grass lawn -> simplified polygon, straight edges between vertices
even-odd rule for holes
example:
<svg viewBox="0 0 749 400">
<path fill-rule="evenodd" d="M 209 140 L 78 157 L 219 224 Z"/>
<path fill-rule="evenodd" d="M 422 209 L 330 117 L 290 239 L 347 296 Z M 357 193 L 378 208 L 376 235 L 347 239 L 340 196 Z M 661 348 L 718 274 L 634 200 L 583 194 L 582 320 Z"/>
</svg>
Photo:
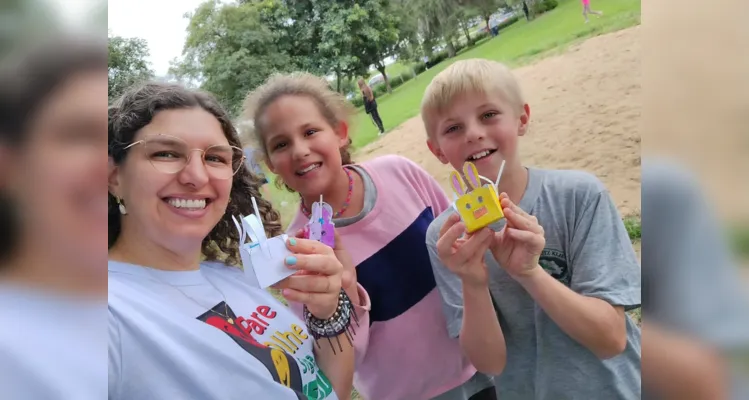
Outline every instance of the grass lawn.
<svg viewBox="0 0 749 400">
<path fill-rule="evenodd" d="M 445 61 L 422 73 L 415 78 L 394 90 L 392 94 L 383 95 L 378 98 L 379 111 L 387 130 L 394 128 L 410 118 L 419 114 L 420 102 L 426 87 L 434 76 L 456 60 L 474 58 L 483 58 L 497 60 L 512 66 L 526 64 L 553 51 L 558 51 L 573 43 L 586 38 L 632 26 L 640 22 L 641 0 L 599 0 L 596 4 L 596 9 L 602 10 L 605 15 L 600 18 L 591 18 L 590 23 L 585 24 L 581 12 L 581 3 L 576 0 L 561 0 L 559 7 L 529 23 L 523 18 L 503 31 L 497 36 L 463 52 L 454 58 Z M 362 109 L 356 116 L 353 122 L 354 132 L 352 139 L 355 147 L 362 147 L 377 138 L 377 129 Z M 406 66 L 396 63 L 388 67 L 395 71 Z"/>
<path fill-rule="evenodd" d="M 569 45 L 593 36 L 621 29 L 638 24 L 640 20 L 640 0 L 599 0 L 595 6 L 606 14 L 600 18 L 591 18 L 590 23 L 584 24 L 579 0 L 562 0 L 557 8 L 528 23 L 524 18 L 504 30 L 496 38 L 485 38 L 472 48 L 461 51 L 455 58 L 446 60 L 412 79 L 394 90 L 392 94 L 386 94 L 378 97 L 378 107 L 386 129 L 390 130 L 418 114 L 422 96 L 427 86 L 434 76 L 456 60 L 474 58 L 484 58 L 498 60 L 513 66 L 517 66 L 529 63 L 539 58 L 561 51 Z M 362 110 L 354 118 L 352 122 L 352 138 L 354 148 L 361 148 L 377 138 L 377 131 L 369 116 Z M 298 202 L 298 196 L 283 190 L 276 189 L 272 183 L 269 186 L 270 199 L 281 214 L 284 227 L 289 223 L 295 212 Z M 397 75 L 408 67 L 398 62 L 387 67 L 387 72 L 393 76 Z M 274 176 L 268 173 L 268 178 L 272 181 Z"/>
</svg>

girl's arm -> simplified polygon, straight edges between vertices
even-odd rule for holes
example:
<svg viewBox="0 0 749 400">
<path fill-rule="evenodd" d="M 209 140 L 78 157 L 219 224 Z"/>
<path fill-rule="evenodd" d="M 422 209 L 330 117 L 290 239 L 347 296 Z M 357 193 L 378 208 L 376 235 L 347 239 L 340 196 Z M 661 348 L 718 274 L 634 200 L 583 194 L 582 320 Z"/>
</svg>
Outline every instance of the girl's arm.
<svg viewBox="0 0 749 400">
<path fill-rule="evenodd" d="M 334 251 L 336 256 L 344 268 L 344 273 L 343 280 L 351 282 L 343 288 L 351 300 L 355 313 L 356 318 L 352 322 L 355 333 L 353 337 L 354 346 L 356 354 L 356 364 L 359 364 L 367 352 L 369 340 L 369 312 L 371 309 L 371 302 L 368 294 L 364 288 L 358 283 L 355 266 L 349 253 L 344 247 L 337 230 L 335 232 L 335 246 Z M 299 237 L 301 234 L 301 226 L 305 218 L 298 216 L 293 220 L 287 233 L 291 235 Z M 289 307 L 299 318 L 303 318 L 303 304 L 291 301 L 290 300 Z"/>
<path fill-rule="evenodd" d="M 335 354 L 326 339 L 320 339 L 320 346 L 313 345 L 316 360 L 320 368 L 329 379 L 339 399 L 349 399 L 353 385 L 353 375 L 356 365 L 366 353 L 369 336 L 369 311 L 371 307 L 369 296 L 362 286 L 354 281 L 354 285 L 344 289 L 351 299 L 356 317 L 351 323 L 354 331 L 352 344 L 345 335 L 330 339 L 335 347 Z M 303 304 L 295 302 L 290 302 L 289 307 L 298 317 L 302 318 L 303 310 Z M 340 341 L 343 353 L 338 346 L 338 341 Z"/>
<path fill-rule="evenodd" d="M 353 342 L 356 353 L 357 365 L 366 353 L 368 347 L 369 337 L 369 312 L 371 308 L 371 304 L 370 299 L 366 291 L 361 285 L 354 281 L 354 283 L 345 289 L 347 294 L 351 299 L 355 313 L 356 319 L 352 320 L 353 329 L 355 333 L 353 336 Z M 289 302 L 289 309 L 300 318 L 302 318 L 303 306 L 301 303 L 293 302 Z"/>
<path fill-rule="evenodd" d="M 336 394 L 339 399 L 350 399 L 353 387 L 354 362 L 355 360 L 354 348 L 345 333 L 335 338 L 330 338 L 330 344 L 327 339 L 319 339 L 319 346 L 313 343 L 314 354 L 318 365 L 325 375 L 329 379 Z"/>
</svg>

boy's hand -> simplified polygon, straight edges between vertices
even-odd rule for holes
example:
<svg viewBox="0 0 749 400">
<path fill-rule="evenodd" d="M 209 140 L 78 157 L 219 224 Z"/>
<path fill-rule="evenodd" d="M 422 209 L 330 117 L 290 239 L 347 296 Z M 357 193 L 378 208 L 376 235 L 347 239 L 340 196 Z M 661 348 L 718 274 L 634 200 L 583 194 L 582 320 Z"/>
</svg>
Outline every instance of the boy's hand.
<svg viewBox="0 0 749 400">
<path fill-rule="evenodd" d="M 486 253 L 492 240 L 492 232 L 487 227 L 462 237 L 465 232 L 465 225 L 461 222 L 458 214 L 451 214 L 440 231 L 440 237 L 437 243 L 438 256 L 448 269 L 460 277 L 464 284 L 472 286 L 484 286 L 488 285 L 489 278 L 484 259 Z"/>
<path fill-rule="evenodd" d="M 505 193 L 501 193 L 499 197 L 501 206 L 506 219 L 506 225 L 501 231 L 494 233 L 490 249 L 497 262 L 515 279 L 525 277 L 535 272 L 540 268 L 539 263 L 540 255 L 545 245 L 544 230 L 538 222 L 537 218 L 528 214 L 512 202 Z"/>
</svg>

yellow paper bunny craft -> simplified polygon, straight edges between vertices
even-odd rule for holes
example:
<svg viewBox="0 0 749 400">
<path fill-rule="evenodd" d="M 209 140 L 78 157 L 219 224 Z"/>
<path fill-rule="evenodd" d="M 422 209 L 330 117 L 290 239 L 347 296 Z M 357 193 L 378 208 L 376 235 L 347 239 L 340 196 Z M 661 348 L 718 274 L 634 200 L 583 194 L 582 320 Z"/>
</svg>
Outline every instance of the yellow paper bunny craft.
<svg viewBox="0 0 749 400">
<path fill-rule="evenodd" d="M 455 207 L 466 227 L 466 232 L 471 233 L 480 229 L 504 218 L 495 185 L 491 185 L 481 186 L 480 177 L 474 164 L 470 162 L 466 162 L 463 167 L 463 170 L 467 185 L 465 185 L 463 180 L 457 171 L 452 171 L 451 176 L 451 185 L 456 194 L 459 196 L 455 203 Z"/>
</svg>

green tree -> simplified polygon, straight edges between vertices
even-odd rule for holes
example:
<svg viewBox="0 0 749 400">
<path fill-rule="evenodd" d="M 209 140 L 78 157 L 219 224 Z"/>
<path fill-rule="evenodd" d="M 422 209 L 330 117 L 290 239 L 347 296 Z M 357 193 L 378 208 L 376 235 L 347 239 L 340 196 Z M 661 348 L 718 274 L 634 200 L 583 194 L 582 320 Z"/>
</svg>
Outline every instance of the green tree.
<svg viewBox="0 0 749 400">
<path fill-rule="evenodd" d="M 147 43 L 144 39 L 138 38 L 126 38 L 110 35 L 108 38 L 108 77 L 109 99 L 112 100 L 120 96 L 128 87 L 139 82 L 153 78 L 153 71 L 150 69 L 146 60 L 149 56 L 149 52 Z"/>
<path fill-rule="evenodd" d="M 484 21 L 487 29 L 490 29 L 490 19 L 492 14 L 496 12 L 500 8 L 509 6 L 508 5 L 506 0 L 470 0 L 470 5 L 475 8 L 478 13 Z"/>
<path fill-rule="evenodd" d="M 183 81 L 199 82 L 201 88 L 214 93 L 230 111 L 236 115 L 247 93 L 261 84 L 273 73 L 297 69 L 290 55 L 277 46 L 278 32 L 273 32 L 263 21 L 263 2 L 249 2 L 237 4 L 222 4 L 216 0 L 209 0 L 199 6 L 196 11 L 185 15 L 190 21 L 187 30 L 188 35 L 183 49 L 182 58 L 172 63 L 169 74 Z"/>
<path fill-rule="evenodd" d="M 424 50 L 429 55 L 431 55 L 431 44 L 440 39 L 444 40 L 448 53 L 448 57 L 454 57 L 456 54 L 455 40 L 459 25 L 461 1 L 456 0 L 415 0 L 422 11 L 420 14 L 423 35 L 425 39 L 424 43 L 430 46 Z"/>
<path fill-rule="evenodd" d="M 386 71 L 385 59 L 395 54 L 399 39 L 399 19 L 393 12 L 398 7 L 387 1 L 379 1 L 373 0 L 364 3 L 362 7 L 355 5 L 348 10 L 354 12 L 348 15 L 347 21 L 351 27 L 352 34 L 354 34 L 352 48 L 354 55 L 354 63 L 358 69 L 362 71 L 364 76 L 372 64 L 382 75 L 388 92 L 392 91 Z"/>
<path fill-rule="evenodd" d="M 401 16 L 398 20 L 398 42 L 394 50 L 394 54 L 399 60 L 406 61 L 418 61 L 425 55 L 421 47 L 420 23 L 418 2 L 406 0 L 393 0 L 391 4 L 391 8 L 394 14 Z"/>
<path fill-rule="evenodd" d="M 336 90 L 341 91 L 343 82 L 353 77 L 367 74 L 371 64 L 384 73 L 384 59 L 393 54 L 399 40 L 397 15 L 393 13 L 388 0 L 372 0 L 364 2 L 352 0 L 334 0 L 324 1 L 302 0 L 245 0 L 242 2 L 257 4 L 262 10 L 261 14 L 263 23 L 276 33 L 275 37 L 277 48 L 291 56 L 295 64 L 306 70 L 322 75 L 333 73 L 336 77 Z"/>
</svg>

